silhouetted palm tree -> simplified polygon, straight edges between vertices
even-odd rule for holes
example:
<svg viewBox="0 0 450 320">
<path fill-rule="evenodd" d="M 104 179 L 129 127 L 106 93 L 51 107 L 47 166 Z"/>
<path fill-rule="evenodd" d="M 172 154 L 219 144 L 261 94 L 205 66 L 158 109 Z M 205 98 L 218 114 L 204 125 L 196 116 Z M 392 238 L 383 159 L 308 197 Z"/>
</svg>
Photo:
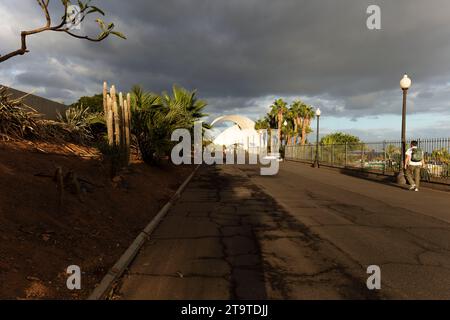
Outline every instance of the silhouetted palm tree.
<svg viewBox="0 0 450 320">
<path fill-rule="evenodd" d="M 311 122 L 311 120 L 315 118 L 315 114 L 314 109 L 310 106 L 303 103 L 302 103 L 299 108 L 299 114 L 301 121 L 301 145 L 305 145 L 307 136 L 307 134 L 311 132 L 310 126 Z"/>
<path fill-rule="evenodd" d="M 277 123 L 277 128 L 278 138 L 280 142 L 281 140 L 281 133 L 283 121 L 283 117 L 286 112 L 288 111 L 287 107 L 287 103 L 282 99 L 277 99 L 272 105 L 269 113 L 272 118 L 276 117 Z"/>
</svg>

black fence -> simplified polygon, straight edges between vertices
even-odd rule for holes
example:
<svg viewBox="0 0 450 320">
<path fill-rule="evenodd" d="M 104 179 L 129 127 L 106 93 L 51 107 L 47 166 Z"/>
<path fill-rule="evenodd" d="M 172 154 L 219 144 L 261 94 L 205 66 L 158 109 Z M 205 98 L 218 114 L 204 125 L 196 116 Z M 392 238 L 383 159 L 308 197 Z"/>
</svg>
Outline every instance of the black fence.
<svg viewBox="0 0 450 320">
<path fill-rule="evenodd" d="M 398 173 L 401 165 L 401 141 L 382 141 L 384 142 L 341 144 L 337 144 L 319 145 L 318 159 L 321 164 L 334 167 L 352 168 L 386 174 L 393 174 Z M 424 151 L 426 167 L 431 175 L 432 181 L 450 184 L 450 138 L 443 138 L 441 139 L 427 139 L 417 140 L 420 148 Z M 288 160 L 294 160 L 313 163 L 316 157 L 316 145 L 291 145 L 285 147 L 285 158 Z M 409 146 L 410 142 L 409 140 L 406 145 Z"/>
</svg>

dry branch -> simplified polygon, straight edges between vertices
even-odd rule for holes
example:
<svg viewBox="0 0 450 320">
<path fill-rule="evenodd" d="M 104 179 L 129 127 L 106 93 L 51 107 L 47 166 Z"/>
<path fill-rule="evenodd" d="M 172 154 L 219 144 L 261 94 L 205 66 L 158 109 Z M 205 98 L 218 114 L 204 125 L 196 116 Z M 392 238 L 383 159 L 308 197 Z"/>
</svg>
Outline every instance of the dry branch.
<svg viewBox="0 0 450 320">
<path fill-rule="evenodd" d="M 59 24 L 52 26 L 52 19 L 49 10 L 49 6 L 50 0 L 37 0 L 38 4 L 43 12 L 46 22 L 44 26 L 31 30 L 21 32 L 21 48 L 4 55 L 0 55 L 0 63 L 16 56 L 23 55 L 29 52 L 27 45 L 27 37 L 36 34 L 49 31 L 65 33 L 72 37 L 95 42 L 99 42 L 105 39 L 112 34 L 121 38 L 126 39 L 124 35 L 114 30 L 114 24 L 112 23 L 107 25 L 100 19 L 95 19 L 101 29 L 101 33 L 95 38 L 85 35 L 79 35 L 72 32 L 71 30 L 69 18 L 73 21 L 80 23 L 90 14 L 97 13 L 104 15 L 103 11 L 94 6 L 88 5 L 92 0 L 84 1 L 78 1 L 78 5 L 80 6 L 80 11 L 73 17 L 68 16 L 68 9 L 71 1 L 66 0 L 61 0 L 64 9 L 64 13 Z"/>
</svg>

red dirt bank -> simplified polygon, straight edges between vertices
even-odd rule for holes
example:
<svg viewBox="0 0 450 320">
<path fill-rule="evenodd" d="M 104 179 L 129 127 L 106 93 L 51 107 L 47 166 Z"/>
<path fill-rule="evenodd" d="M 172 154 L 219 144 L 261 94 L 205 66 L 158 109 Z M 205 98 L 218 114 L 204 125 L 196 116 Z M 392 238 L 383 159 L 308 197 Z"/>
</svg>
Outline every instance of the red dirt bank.
<svg viewBox="0 0 450 320">
<path fill-rule="evenodd" d="M 87 297 L 95 286 L 138 234 L 171 196 L 192 170 L 192 167 L 177 167 L 167 164 L 157 168 L 151 168 L 137 160 L 133 161 L 129 169 L 113 182 L 109 178 L 109 169 L 96 157 L 80 157 L 65 148 L 43 143 L 15 142 L 0 142 L 0 299 L 82 299 Z M 62 166 L 65 173 L 72 169 L 82 180 L 83 202 L 78 201 L 77 196 L 66 191 L 62 211 L 58 210 L 58 199 L 55 183 L 51 177 L 54 173 L 56 166 Z M 66 268 L 73 264 L 82 267 L 82 291 L 69 291 L 66 286 Z M 72 146 L 79 153 L 95 155 L 96 150 Z"/>
</svg>

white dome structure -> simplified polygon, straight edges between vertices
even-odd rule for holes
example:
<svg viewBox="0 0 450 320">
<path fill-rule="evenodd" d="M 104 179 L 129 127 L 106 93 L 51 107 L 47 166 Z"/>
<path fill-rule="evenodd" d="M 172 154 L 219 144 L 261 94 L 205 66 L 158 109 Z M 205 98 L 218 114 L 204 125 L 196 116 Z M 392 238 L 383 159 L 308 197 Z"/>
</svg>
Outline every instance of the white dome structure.
<svg viewBox="0 0 450 320">
<path fill-rule="evenodd" d="M 237 115 L 228 115 L 226 116 L 222 116 L 215 119 L 211 124 L 211 126 L 213 126 L 218 123 L 227 122 L 232 122 L 239 126 L 240 130 L 246 130 L 253 129 L 254 131 L 255 126 L 255 122 L 248 118 L 243 116 Z"/>
<path fill-rule="evenodd" d="M 212 142 L 216 145 L 223 146 L 223 145 L 227 146 L 236 145 L 246 150 L 253 148 L 260 147 L 260 136 L 255 129 L 255 122 L 248 118 L 243 116 L 237 115 L 228 115 L 219 117 L 212 122 L 210 126 L 214 126 L 220 123 L 227 122 L 231 122 L 235 124 L 234 126 L 228 128 L 218 135 Z"/>
</svg>

